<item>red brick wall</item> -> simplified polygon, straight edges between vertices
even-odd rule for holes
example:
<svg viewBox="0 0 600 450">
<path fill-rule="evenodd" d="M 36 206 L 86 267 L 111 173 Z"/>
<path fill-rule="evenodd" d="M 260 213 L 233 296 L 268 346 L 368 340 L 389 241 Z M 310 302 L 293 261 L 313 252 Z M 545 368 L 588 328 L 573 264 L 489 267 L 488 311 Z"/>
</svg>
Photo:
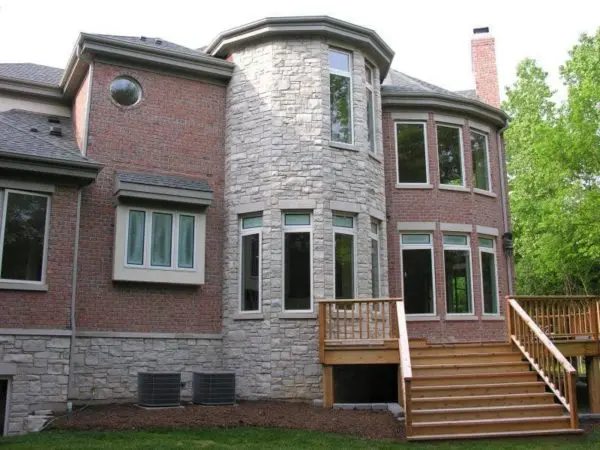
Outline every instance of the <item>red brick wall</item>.
<svg viewBox="0 0 600 450">
<path fill-rule="evenodd" d="M 388 242 L 389 288 L 391 297 L 402 296 L 402 278 L 400 244 L 400 233 L 397 229 L 397 222 L 427 222 L 467 224 L 498 228 L 500 236 L 505 232 L 502 217 L 502 205 L 500 199 L 500 176 L 496 135 L 491 135 L 489 141 L 491 181 L 492 191 L 499 196 L 494 198 L 472 192 L 472 170 L 470 140 L 468 130 L 468 121 L 463 131 L 465 178 L 468 192 L 438 190 L 439 178 L 436 131 L 433 112 L 428 114 L 427 132 L 430 181 L 434 189 L 396 189 L 395 125 L 390 111 L 383 111 L 383 128 L 388 226 Z M 428 338 L 431 342 L 480 341 L 504 339 L 505 321 L 482 320 L 482 302 L 478 238 L 476 232 L 470 235 L 472 260 L 474 309 L 476 321 L 450 321 L 445 319 L 445 289 L 442 236 L 438 225 L 434 234 L 434 261 L 436 277 L 436 310 L 441 320 L 425 322 L 408 322 L 410 337 Z M 503 315 L 503 298 L 508 292 L 505 257 L 502 250 L 502 240 L 498 237 L 496 244 L 500 309 Z"/>
<path fill-rule="evenodd" d="M 73 248 L 75 239 L 77 192 L 77 188 L 59 185 L 51 196 L 51 206 L 48 241 L 46 280 L 48 287 L 47 292 L 22 291 L 0 291 L 0 328 L 39 328 L 62 329 L 67 328 L 69 324 L 72 280 Z"/>
<path fill-rule="evenodd" d="M 151 72 L 95 63 L 92 84 L 92 102 L 89 125 L 88 156 L 105 165 L 96 182 L 83 194 L 77 304 L 77 322 L 80 329 L 87 330 L 154 332 L 219 332 L 221 327 L 221 309 L 224 164 L 225 87 Z M 202 178 L 214 189 L 214 201 L 207 211 L 205 284 L 199 287 L 112 282 L 115 215 L 113 203 L 114 179 L 116 170 L 147 172 Z M 129 109 L 115 106 L 109 94 L 109 84 L 117 75 L 128 75 L 139 81 L 143 90 L 143 100 Z"/>
<path fill-rule="evenodd" d="M 497 71 L 495 48 L 495 39 L 488 34 L 483 35 L 476 35 L 472 40 L 472 68 L 475 81 L 477 95 L 482 101 L 496 107 L 500 107 L 499 87 Z"/>
<path fill-rule="evenodd" d="M 72 112 L 73 133 L 74 135 L 79 149 L 82 150 L 84 139 L 86 120 L 88 101 L 89 82 L 90 78 L 89 76 L 90 72 L 88 71 L 73 101 Z"/>
</svg>

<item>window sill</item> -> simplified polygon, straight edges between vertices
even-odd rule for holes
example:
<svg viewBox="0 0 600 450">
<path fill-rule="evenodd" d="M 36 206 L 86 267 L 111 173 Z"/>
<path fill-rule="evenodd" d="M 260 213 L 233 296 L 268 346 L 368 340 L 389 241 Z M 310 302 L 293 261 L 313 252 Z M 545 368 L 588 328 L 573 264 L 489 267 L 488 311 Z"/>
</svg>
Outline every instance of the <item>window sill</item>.
<svg viewBox="0 0 600 450">
<path fill-rule="evenodd" d="M 445 320 L 448 321 L 476 321 L 480 318 L 476 316 L 471 314 L 470 315 L 466 314 L 457 314 L 455 315 L 446 315 Z"/>
<path fill-rule="evenodd" d="M 355 145 L 351 144 L 347 144 L 338 142 L 330 141 L 329 146 L 336 149 L 347 150 L 357 152 L 359 152 L 359 150 Z"/>
<path fill-rule="evenodd" d="M 407 322 L 418 322 L 435 321 L 439 321 L 441 316 L 437 315 L 408 315 L 407 313 L 406 318 Z"/>
<path fill-rule="evenodd" d="M 235 321 L 242 320 L 264 320 L 264 314 L 261 312 L 238 312 L 233 316 L 233 320 Z"/>
<path fill-rule="evenodd" d="M 491 315 L 486 315 L 482 316 L 482 320 L 485 321 L 504 321 L 505 319 L 505 317 L 500 315 L 493 315 L 489 314 Z"/>
<path fill-rule="evenodd" d="M 286 312 L 281 312 L 279 315 L 279 319 L 289 320 L 306 319 L 316 319 L 317 317 L 317 313 L 315 312 L 292 312 L 288 311 Z"/>
<path fill-rule="evenodd" d="M 32 291 L 40 291 L 44 292 L 48 291 L 48 285 L 41 283 L 27 283 L 15 281 L 0 281 L 0 290 L 9 290 Z"/>
<path fill-rule="evenodd" d="M 370 158 L 378 162 L 378 163 L 382 163 L 382 158 L 376 153 L 370 152 L 369 150 L 368 154 Z"/>
<path fill-rule="evenodd" d="M 463 186 L 445 185 L 440 184 L 438 187 L 441 190 L 457 191 L 460 192 L 470 193 L 469 189 Z"/>
<path fill-rule="evenodd" d="M 428 183 L 410 183 L 412 184 L 406 183 L 397 183 L 396 186 L 397 189 L 433 189 L 433 185 Z"/>
<path fill-rule="evenodd" d="M 473 191 L 476 194 L 491 197 L 496 198 L 497 196 L 494 192 L 482 190 L 483 189 L 474 188 Z"/>
</svg>

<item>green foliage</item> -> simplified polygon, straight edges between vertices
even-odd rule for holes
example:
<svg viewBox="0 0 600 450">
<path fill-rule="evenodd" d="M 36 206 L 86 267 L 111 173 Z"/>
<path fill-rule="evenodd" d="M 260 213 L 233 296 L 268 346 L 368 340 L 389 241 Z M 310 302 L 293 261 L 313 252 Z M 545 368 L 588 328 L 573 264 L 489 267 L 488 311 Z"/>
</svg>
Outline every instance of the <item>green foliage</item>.
<svg viewBox="0 0 600 450">
<path fill-rule="evenodd" d="M 512 119 L 505 136 L 506 140 L 510 198 L 515 237 L 515 255 L 517 275 L 517 289 L 520 294 L 551 294 L 600 293 L 600 28 L 593 36 L 583 35 L 570 52 L 570 58 L 560 70 L 563 81 L 567 88 L 568 98 L 562 105 L 552 102 L 553 93 L 548 86 L 546 73 L 530 58 L 520 63 L 517 70 L 517 81 L 507 89 L 507 98 L 503 106 Z"/>
</svg>

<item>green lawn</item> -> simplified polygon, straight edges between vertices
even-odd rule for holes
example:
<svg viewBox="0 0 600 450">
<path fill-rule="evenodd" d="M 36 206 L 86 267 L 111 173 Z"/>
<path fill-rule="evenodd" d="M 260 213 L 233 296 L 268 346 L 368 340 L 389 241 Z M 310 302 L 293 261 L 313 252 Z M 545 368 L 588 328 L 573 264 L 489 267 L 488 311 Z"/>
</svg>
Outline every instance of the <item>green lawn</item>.
<svg viewBox="0 0 600 450">
<path fill-rule="evenodd" d="M 451 441 L 435 443 L 372 441 L 337 435 L 312 432 L 270 429 L 244 428 L 236 429 L 213 429 L 113 432 L 83 432 L 51 431 L 19 437 L 0 438 L 0 446 L 1 450 L 42 449 L 78 450 L 116 448 L 121 449 L 240 449 L 303 449 L 308 448 L 367 449 L 439 449 L 443 450 L 460 449 L 477 449 L 484 448 L 493 450 L 522 448 L 543 450 L 552 449 L 600 449 L 600 430 L 589 436 L 581 436 L 480 441 Z"/>
</svg>

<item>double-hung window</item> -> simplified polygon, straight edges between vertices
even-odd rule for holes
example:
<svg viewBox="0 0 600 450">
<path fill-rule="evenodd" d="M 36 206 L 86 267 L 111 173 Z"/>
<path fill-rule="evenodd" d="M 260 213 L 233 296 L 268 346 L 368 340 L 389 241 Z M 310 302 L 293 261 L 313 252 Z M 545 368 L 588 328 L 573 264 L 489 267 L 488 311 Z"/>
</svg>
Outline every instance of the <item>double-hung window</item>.
<svg viewBox="0 0 600 450">
<path fill-rule="evenodd" d="M 353 144 L 353 129 L 352 98 L 352 61 L 351 54 L 346 52 L 334 49 L 329 49 L 328 55 L 330 79 L 330 101 L 331 141 L 348 144 Z"/>
<path fill-rule="evenodd" d="M 0 282 L 15 282 L 34 285 L 45 283 L 45 269 L 48 244 L 48 230 L 50 210 L 50 196 L 26 191 L 6 189 L 0 189 Z"/>
<path fill-rule="evenodd" d="M 366 81 L 367 112 L 367 119 L 368 139 L 369 151 L 376 154 L 376 150 L 375 107 L 374 80 L 374 70 L 368 63 L 365 67 Z"/>
<path fill-rule="evenodd" d="M 472 293 L 472 286 L 471 253 L 468 235 L 453 235 L 449 234 L 443 236 L 446 298 L 447 314 L 473 314 Z"/>
<path fill-rule="evenodd" d="M 403 297 L 407 314 L 435 314 L 435 289 L 434 266 L 432 239 L 432 234 L 421 234 L 412 233 L 401 235 L 401 245 L 403 280 Z"/>
<path fill-rule="evenodd" d="M 490 314 L 494 315 L 499 313 L 498 304 L 497 279 L 496 258 L 496 244 L 494 239 L 481 237 L 479 241 L 481 276 L 483 304 L 483 308 L 484 314 Z"/>
<path fill-rule="evenodd" d="M 462 134 L 462 127 L 447 125 L 437 124 L 437 136 L 439 167 L 439 180 L 441 185 L 458 186 L 465 186 L 464 180 Z"/>
<path fill-rule="evenodd" d="M 428 155 L 426 133 L 426 123 L 422 122 L 397 122 L 396 127 L 397 179 L 399 184 L 425 184 L 429 182 Z"/>
<path fill-rule="evenodd" d="M 380 222 L 372 218 L 370 233 L 369 235 L 371 243 L 371 274 L 372 294 L 372 298 L 376 298 L 380 297 L 380 246 L 379 242 L 380 226 Z"/>
<path fill-rule="evenodd" d="M 333 218 L 334 241 L 335 261 L 335 299 L 350 299 L 355 297 L 355 255 L 356 251 L 355 244 L 355 217 L 348 215 L 343 215 L 335 214 Z"/>
<path fill-rule="evenodd" d="M 489 191 L 491 190 L 489 168 L 489 153 L 488 136 L 483 133 L 471 130 L 470 135 L 473 175 L 473 187 L 480 190 Z"/>
<path fill-rule="evenodd" d="M 312 311 L 312 218 L 309 212 L 291 212 L 283 214 L 284 274 L 284 311 Z"/>
<path fill-rule="evenodd" d="M 260 311 L 261 273 L 261 245 L 262 227 L 263 223 L 262 216 L 249 216 L 244 217 L 240 220 L 241 232 L 241 244 L 240 281 L 241 301 L 240 308 L 242 312 Z"/>
</svg>

